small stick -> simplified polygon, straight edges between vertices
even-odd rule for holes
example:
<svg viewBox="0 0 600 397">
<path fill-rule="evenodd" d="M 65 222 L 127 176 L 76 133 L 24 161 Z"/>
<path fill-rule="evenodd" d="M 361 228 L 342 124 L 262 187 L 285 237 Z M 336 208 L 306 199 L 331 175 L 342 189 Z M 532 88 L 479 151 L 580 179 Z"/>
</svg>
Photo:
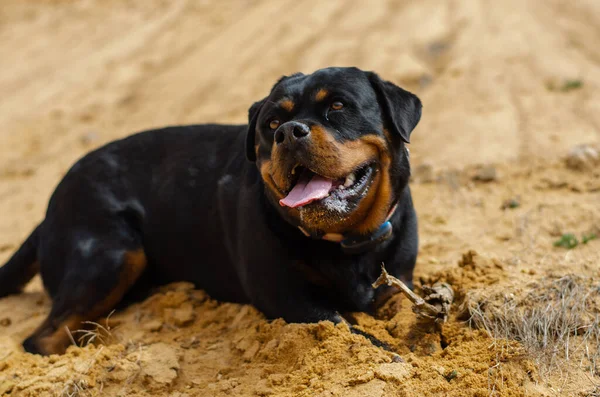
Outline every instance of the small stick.
<svg viewBox="0 0 600 397">
<path fill-rule="evenodd" d="M 424 287 L 423 290 L 429 295 L 424 299 L 418 296 L 400 280 L 388 274 L 382 263 L 382 272 L 378 279 L 372 285 L 374 289 L 384 284 L 397 287 L 413 304 L 413 311 L 420 317 L 427 319 L 433 319 L 437 323 L 446 322 L 448 318 L 449 312 L 454 296 L 453 290 L 448 284 L 442 283 L 437 283 L 431 287 Z"/>
</svg>

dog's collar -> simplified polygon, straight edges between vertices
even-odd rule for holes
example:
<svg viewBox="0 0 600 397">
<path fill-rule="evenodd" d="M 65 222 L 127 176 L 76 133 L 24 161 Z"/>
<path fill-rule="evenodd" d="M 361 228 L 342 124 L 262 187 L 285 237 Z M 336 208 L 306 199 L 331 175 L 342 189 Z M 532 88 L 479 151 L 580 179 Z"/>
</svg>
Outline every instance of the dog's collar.
<svg viewBox="0 0 600 397">
<path fill-rule="evenodd" d="M 305 236 L 337 243 L 339 243 L 344 253 L 351 254 L 359 254 L 370 250 L 379 244 L 389 239 L 392 235 L 392 226 L 390 220 L 397 208 L 398 203 L 393 205 L 384 222 L 376 231 L 369 235 L 350 235 L 346 236 L 338 233 L 328 233 L 316 236 L 310 233 L 300 226 L 297 227 Z"/>
</svg>

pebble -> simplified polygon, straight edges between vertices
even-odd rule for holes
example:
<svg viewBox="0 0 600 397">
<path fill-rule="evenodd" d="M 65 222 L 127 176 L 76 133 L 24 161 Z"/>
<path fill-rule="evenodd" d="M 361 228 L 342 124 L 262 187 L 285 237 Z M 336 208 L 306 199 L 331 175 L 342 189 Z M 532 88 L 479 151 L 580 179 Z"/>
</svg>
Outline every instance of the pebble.
<svg viewBox="0 0 600 397">
<path fill-rule="evenodd" d="M 567 155 L 566 160 L 566 164 L 568 168 L 579 171 L 583 170 L 590 169 L 599 164 L 600 164 L 600 153 L 597 147 L 591 145 L 587 145 L 579 145 L 572 148 Z"/>
<path fill-rule="evenodd" d="M 478 169 L 473 177 L 473 180 L 483 182 L 491 182 L 497 180 L 498 177 L 496 168 L 492 165 L 486 165 L 484 166 L 483 166 Z"/>
</svg>

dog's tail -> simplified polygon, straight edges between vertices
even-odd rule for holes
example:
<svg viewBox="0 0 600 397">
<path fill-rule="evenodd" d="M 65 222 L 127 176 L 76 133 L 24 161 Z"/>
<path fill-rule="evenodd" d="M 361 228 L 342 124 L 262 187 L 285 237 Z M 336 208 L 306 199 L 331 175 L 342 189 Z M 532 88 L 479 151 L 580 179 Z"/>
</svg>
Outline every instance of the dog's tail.
<svg viewBox="0 0 600 397">
<path fill-rule="evenodd" d="M 39 271 L 39 264 L 37 260 L 37 251 L 40 225 L 34 230 L 21 246 L 13 255 L 4 266 L 0 267 L 0 297 L 21 292 L 24 287 Z"/>
</svg>

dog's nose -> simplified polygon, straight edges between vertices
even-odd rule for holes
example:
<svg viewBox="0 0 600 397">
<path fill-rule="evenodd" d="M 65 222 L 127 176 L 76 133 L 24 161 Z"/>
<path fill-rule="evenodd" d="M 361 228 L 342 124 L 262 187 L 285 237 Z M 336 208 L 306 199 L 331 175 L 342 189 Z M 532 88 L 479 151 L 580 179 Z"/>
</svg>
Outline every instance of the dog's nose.
<svg viewBox="0 0 600 397">
<path fill-rule="evenodd" d="M 278 128 L 275 134 L 275 141 L 277 144 L 281 144 L 287 141 L 292 144 L 296 141 L 306 137 L 310 134 L 310 128 L 305 124 L 293 121 L 285 123 Z"/>
</svg>

